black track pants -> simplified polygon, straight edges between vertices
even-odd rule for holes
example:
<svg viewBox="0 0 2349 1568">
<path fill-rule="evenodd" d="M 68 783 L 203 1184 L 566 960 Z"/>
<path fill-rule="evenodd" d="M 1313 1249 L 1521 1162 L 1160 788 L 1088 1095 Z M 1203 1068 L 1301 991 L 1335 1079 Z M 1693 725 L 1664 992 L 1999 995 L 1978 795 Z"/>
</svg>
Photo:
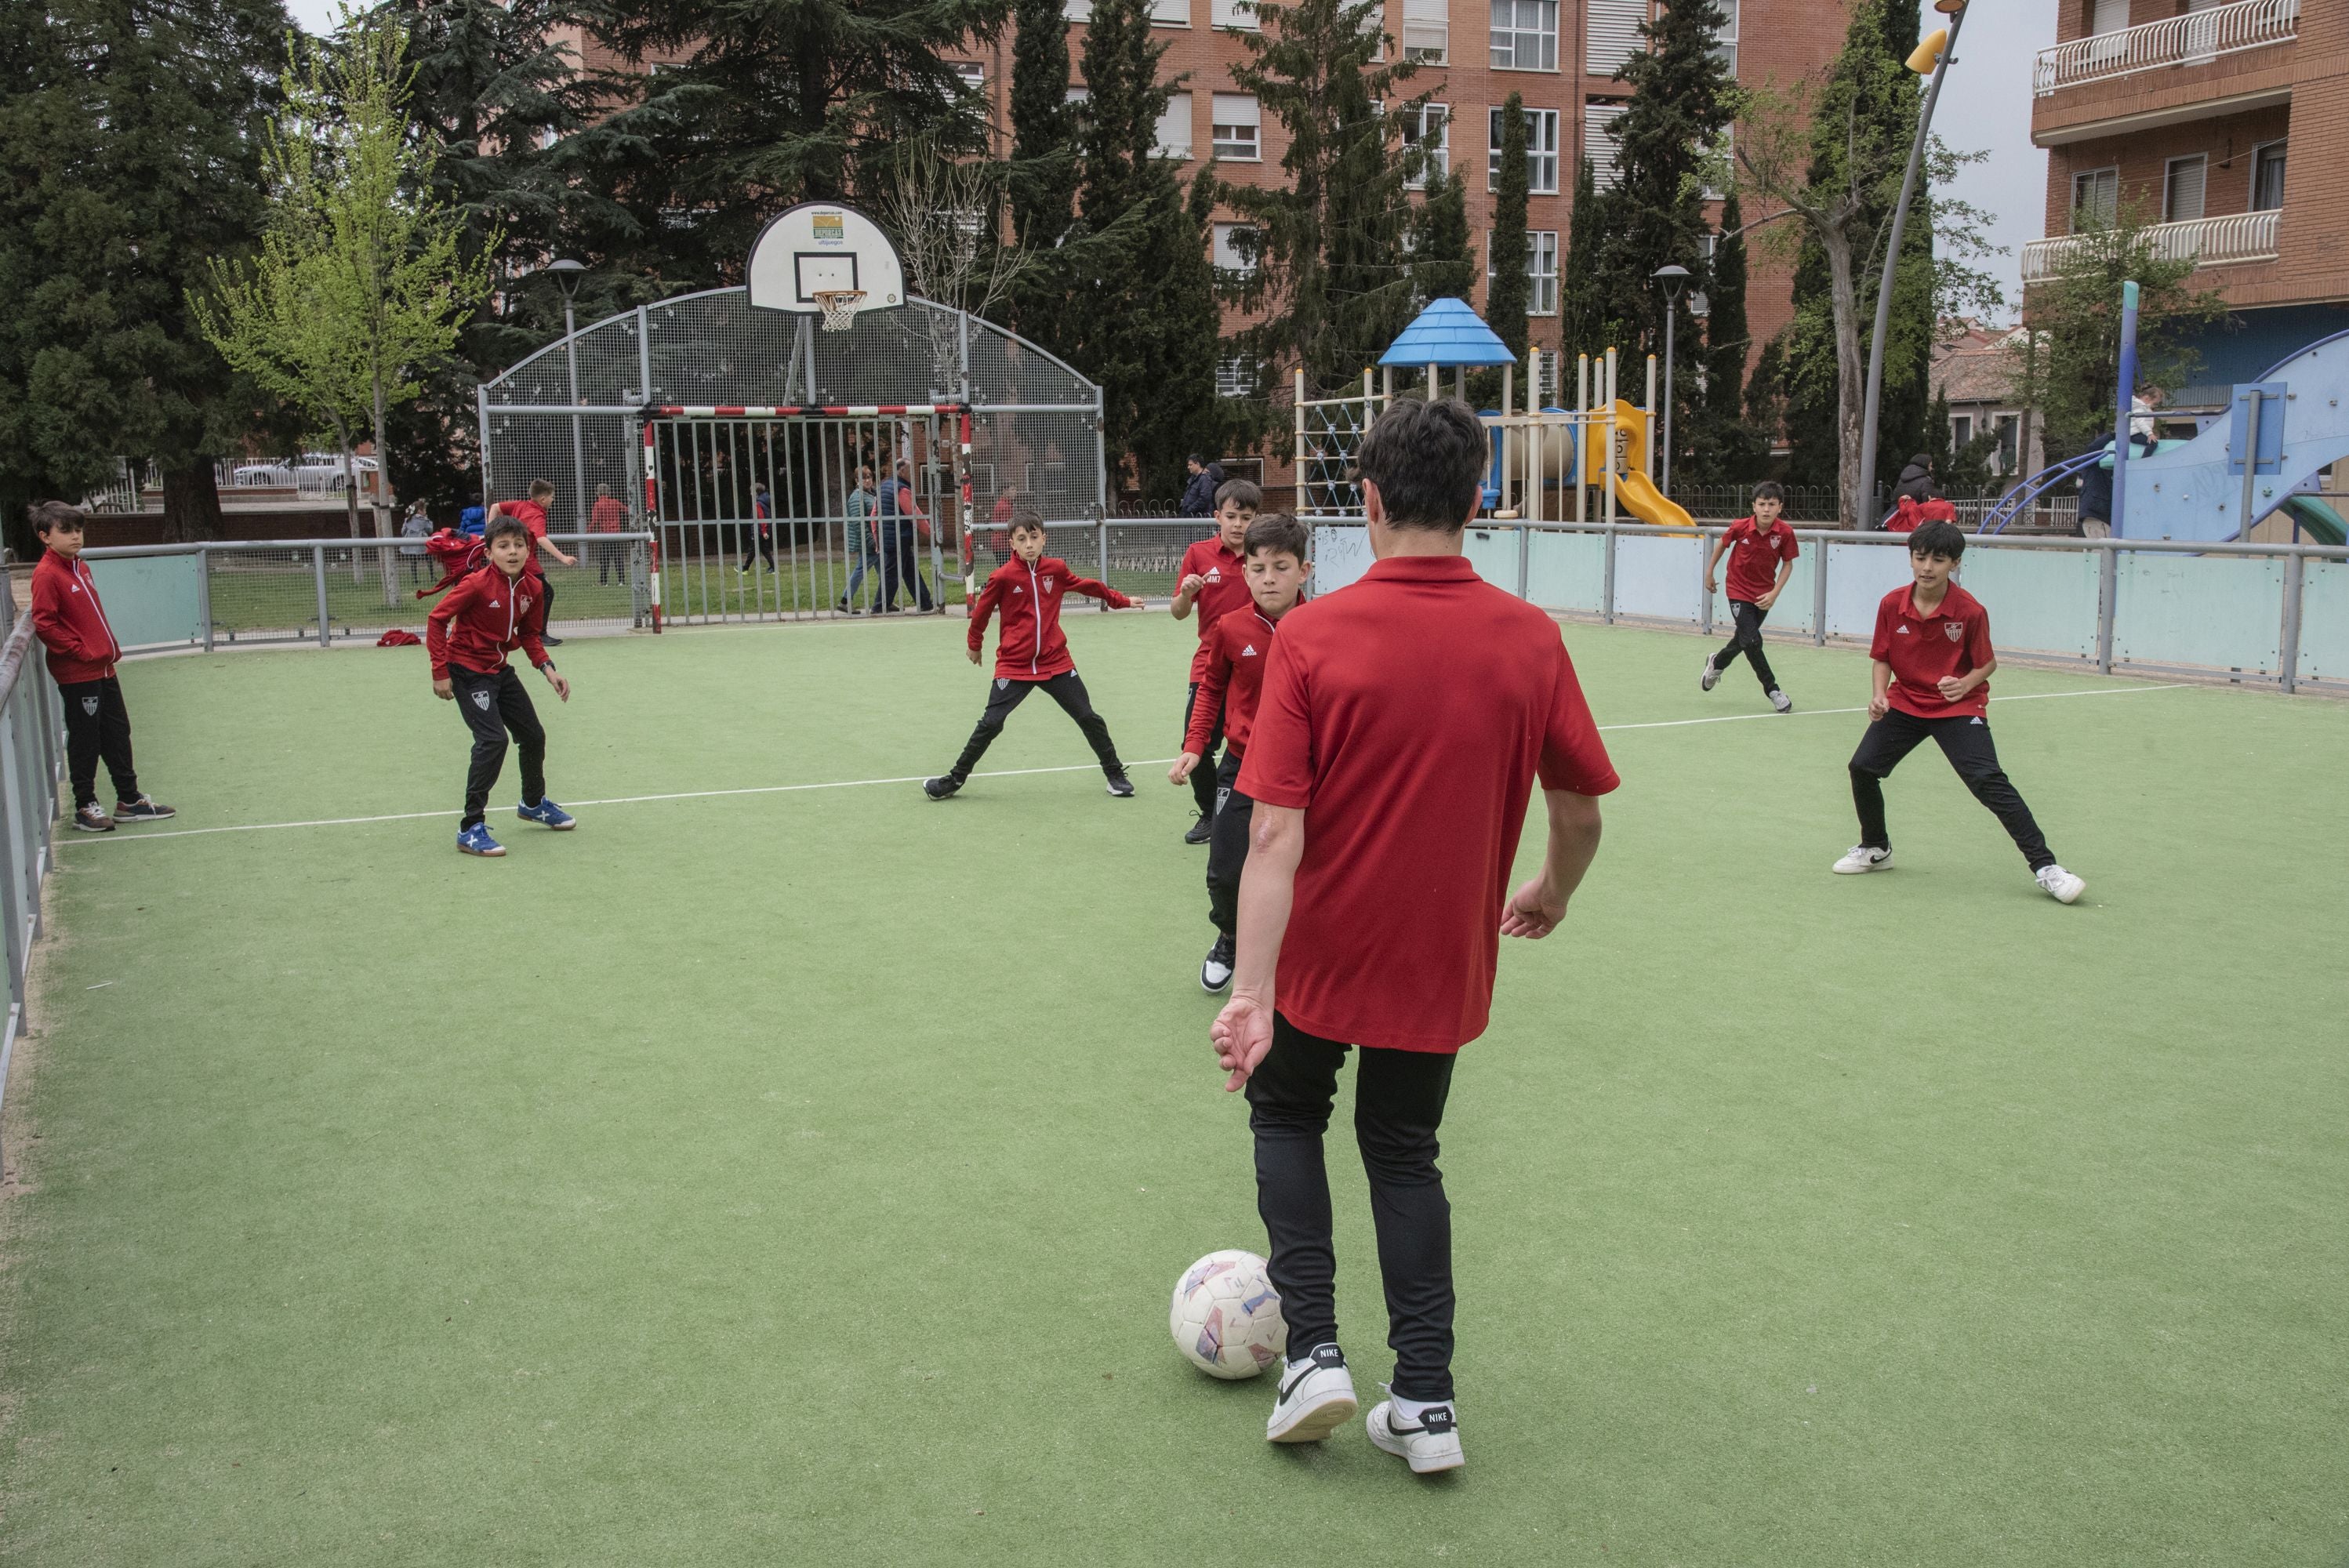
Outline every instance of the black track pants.
<svg viewBox="0 0 2349 1568">
<path fill-rule="evenodd" d="M 1971 716 L 1925 719 L 1895 708 L 1869 725 L 1848 765 L 1864 847 L 1889 849 L 1881 782 L 1909 753 L 1929 738 L 1934 740 L 1974 797 L 1998 817 L 2033 871 L 2056 863 L 2026 803 L 2001 769 L 1989 727 L 1983 718 Z"/>
<path fill-rule="evenodd" d="M 1226 936 L 1236 936 L 1237 894 L 1249 845 L 1253 801 L 1237 789 L 1236 781 L 1242 763 L 1239 754 L 1228 748 L 1216 779 L 1216 798 L 1206 877 L 1210 898 L 1210 917 L 1216 929 Z"/>
<path fill-rule="evenodd" d="M 1355 1131 L 1368 1179 L 1390 1325 L 1388 1342 L 1396 1357 L 1392 1390 L 1409 1399 L 1450 1400 L 1454 1305 L 1448 1202 L 1436 1163 L 1440 1127 L 1455 1059 L 1453 1055 L 1363 1047 L 1358 1058 Z M 1299 1357 L 1319 1343 L 1338 1340 L 1331 1201 L 1322 1147 L 1339 1070 L 1350 1047 L 1304 1034 L 1276 1015 L 1273 1046 L 1246 1084 L 1255 1142 L 1259 1208 L 1269 1239 L 1269 1273 L 1288 1326 L 1288 1355 Z"/>
<path fill-rule="evenodd" d="M 1190 779 L 1198 812 L 1202 817 L 1211 817 L 1215 814 L 1219 770 L 1218 748 L 1223 743 L 1223 715 L 1219 708 L 1211 727 L 1206 749 Z M 1196 704 L 1200 701 L 1201 685 L 1196 681 L 1190 683 L 1184 717 L 1185 736 L 1188 735 L 1191 721 Z"/>
<path fill-rule="evenodd" d="M 1731 604 L 1735 630 L 1729 642 L 1714 656 L 1713 662 L 1716 669 L 1726 670 L 1741 653 L 1746 656 L 1765 692 L 1777 689 L 1777 684 L 1764 653 L 1761 629 L 1766 612 L 1754 603 L 1732 600 Z"/>
<path fill-rule="evenodd" d="M 1107 776 L 1115 777 L 1124 773 L 1104 721 L 1094 712 L 1081 679 L 1073 670 L 1040 681 L 1022 681 L 999 676 L 994 683 L 986 709 L 949 775 L 958 782 L 966 780 L 1003 728 L 1008 718 L 1032 690 L 1040 689 L 1051 696 L 1076 723 L 1085 736 Z"/>
<path fill-rule="evenodd" d="M 76 809 L 97 801 L 96 771 L 102 757 L 116 789 L 118 801 L 136 802 L 140 793 L 134 768 L 130 726 L 119 678 L 109 676 L 98 680 L 59 685 L 67 729 L 68 768 Z"/>
<path fill-rule="evenodd" d="M 450 673 L 458 708 L 473 737 L 460 830 L 483 821 L 490 793 L 500 777 L 507 751 L 509 732 L 519 746 L 523 803 L 534 806 L 543 798 L 546 737 L 527 691 L 511 665 L 485 675 L 451 665 Z"/>
</svg>

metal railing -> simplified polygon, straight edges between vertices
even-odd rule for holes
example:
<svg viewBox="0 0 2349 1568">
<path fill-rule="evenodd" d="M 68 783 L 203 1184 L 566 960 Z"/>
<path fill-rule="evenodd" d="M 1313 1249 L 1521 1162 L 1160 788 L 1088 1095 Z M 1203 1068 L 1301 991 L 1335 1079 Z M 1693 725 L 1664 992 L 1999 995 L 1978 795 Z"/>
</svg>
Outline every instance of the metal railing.
<svg viewBox="0 0 2349 1568">
<path fill-rule="evenodd" d="M 57 814 L 63 755 L 61 699 L 36 643 L 32 616 L 16 610 L 12 594 L 0 594 L 0 615 L 7 627 L 5 644 L 0 644 L 0 923 L 8 981 L 8 1003 L 5 1026 L 0 1028 L 0 1105 L 4 1101 L 14 1047 L 26 1022 L 28 954 L 40 932 L 41 892 L 52 861 L 51 834 Z M 0 1171 L 5 1171 L 5 1151 L 0 1150 Z"/>
<path fill-rule="evenodd" d="M 2043 98 L 2070 87 L 2168 67 L 2205 63 L 2220 56 L 2295 39 L 2301 0 L 2240 0 L 2059 44 L 2038 52 L 2033 67 L 2033 95 Z"/>
<path fill-rule="evenodd" d="M 2149 225 L 2142 231 L 2155 256 L 2164 261 L 2191 261 L 2203 267 L 2277 259 L 2281 210 L 2270 210 Z M 2101 237 L 2091 233 L 2051 237 L 2027 242 L 2023 255 L 2023 278 L 2026 284 L 2043 282 L 2063 275 L 2075 254 L 2095 251 Z"/>
<path fill-rule="evenodd" d="M 2349 549 L 2335 547 L 1982 536 L 1970 539 L 1960 579 L 1988 604 L 1994 644 L 2001 655 L 2117 674 L 2179 676 L 2281 688 L 2349 691 Z M 1522 524 L 1479 520 L 1469 524 L 1466 553 L 1485 579 L 1556 614 L 1597 621 L 1724 633 L 1731 618 L 1724 596 L 1703 592 L 1704 565 L 1722 530 L 1566 523 Z M 1796 529 L 1804 551 L 1773 613 L 1768 634 L 1823 645 L 1868 643 L 1882 596 L 1911 580 L 1903 534 Z M 1315 517 L 1315 593 L 1337 591 L 1370 566 L 1366 531 L 1354 518 Z"/>
</svg>

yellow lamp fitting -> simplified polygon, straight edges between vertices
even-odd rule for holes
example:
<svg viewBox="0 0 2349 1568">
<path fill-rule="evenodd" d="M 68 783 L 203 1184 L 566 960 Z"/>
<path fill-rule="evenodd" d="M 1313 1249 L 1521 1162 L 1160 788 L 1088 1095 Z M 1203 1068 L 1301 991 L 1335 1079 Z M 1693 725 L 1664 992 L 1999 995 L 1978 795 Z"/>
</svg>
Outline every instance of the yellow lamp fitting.
<svg viewBox="0 0 2349 1568">
<path fill-rule="evenodd" d="M 1940 57 L 1948 44 L 1948 29 L 1938 29 L 1924 38 L 1906 60 L 1907 68 L 1919 75 L 1930 75 L 1939 62 Z"/>
</svg>

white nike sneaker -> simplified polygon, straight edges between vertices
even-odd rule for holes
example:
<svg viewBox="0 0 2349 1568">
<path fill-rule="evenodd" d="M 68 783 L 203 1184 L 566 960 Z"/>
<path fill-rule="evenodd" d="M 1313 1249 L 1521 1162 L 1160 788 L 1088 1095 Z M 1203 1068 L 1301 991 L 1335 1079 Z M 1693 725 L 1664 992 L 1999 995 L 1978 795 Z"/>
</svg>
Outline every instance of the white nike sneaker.
<svg viewBox="0 0 2349 1568">
<path fill-rule="evenodd" d="M 2077 901 L 2085 892 L 2086 885 L 2084 879 L 2067 871 L 2059 864 L 2052 864 L 2039 870 L 2034 875 L 2038 885 L 2058 902 L 2068 905 Z"/>
<path fill-rule="evenodd" d="M 1776 712 L 1783 715 L 1791 711 L 1794 706 L 1790 698 L 1780 689 L 1774 687 L 1768 690 L 1766 694 L 1767 699 Z"/>
<path fill-rule="evenodd" d="M 1360 1408 L 1341 1350 L 1334 1342 L 1316 1346 L 1306 1359 L 1284 1363 L 1274 1411 L 1268 1421 L 1267 1437 L 1269 1442 L 1289 1444 L 1319 1441 L 1356 1415 Z"/>
<path fill-rule="evenodd" d="M 1722 672 L 1710 656 L 1705 662 L 1701 678 L 1701 690 L 1708 692 L 1714 688 L 1721 677 Z"/>
<path fill-rule="evenodd" d="M 1461 1468 L 1464 1463 L 1454 1408 L 1448 1404 L 1431 1405 L 1422 1412 L 1415 1424 L 1408 1424 L 1398 1415 L 1391 1399 L 1375 1405 L 1366 1418 L 1366 1431 L 1376 1447 L 1404 1459 L 1415 1474 L 1430 1474 Z"/>
<path fill-rule="evenodd" d="M 1833 871 L 1839 874 L 1862 873 L 1889 868 L 1892 862 L 1892 855 L 1889 848 L 1876 848 L 1857 844 L 1834 864 Z"/>
</svg>

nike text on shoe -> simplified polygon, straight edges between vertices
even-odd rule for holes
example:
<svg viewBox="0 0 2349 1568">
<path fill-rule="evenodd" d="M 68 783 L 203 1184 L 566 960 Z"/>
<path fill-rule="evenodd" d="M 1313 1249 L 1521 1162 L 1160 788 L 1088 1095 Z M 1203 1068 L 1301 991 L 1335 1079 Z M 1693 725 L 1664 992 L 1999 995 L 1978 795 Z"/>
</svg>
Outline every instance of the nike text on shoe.
<svg viewBox="0 0 2349 1568">
<path fill-rule="evenodd" d="M 1790 698 L 1781 690 L 1774 687 L 1766 693 L 1767 697 L 1775 711 L 1780 714 L 1789 713 L 1794 706 Z"/>
<path fill-rule="evenodd" d="M 1213 824 L 1211 816 L 1201 814 L 1184 836 L 1184 842 L 1188 845 L 1199 845 L 1206 843 L 1211 837 Z"/>
<path fill-rule="evenodd" d="M 175 810 L 170 806 L 153 801 L 151 798 L 142 793 L 137 799 L 129 801 L 118 800 L 113 815 L 117 821 L 149 821 L 169 820 L 176 815 Z"/>
<path fill-rule="evenodd" d="M 956 793 L 961 786 L 961 781 L 949 775 L 929 779 L 923 783 L 924 793 L 932 800 L 943 800 Z"/>
<path fill-rule="evenodd" d="M 93 832 L 106 832 L 115 830 L 116 825 L 115 820 L 107 814 L 95 801 L 75 809 L 72 819 L 74 827 L 79 830 Z"/>
<path fill-rule="evenodd" d="M 1704 664 L 1701 678 L 1701 690 L 1709 692 L 1717 685 L 1722 673 L 1709 657 Z"/>
<path fill-rule="evenodd" d="M 1127 775 L 1121 773 L 1107 776 L 1106 784 L 1107 793 L 1117 798 L 1132 798 L 1135 793 L 1133 786 Z"/>
<path fill-rule="evenodd" d="M 1461 1468 L 1464 1463 L 1454 1410 L 1449 1404 L 1430 1405 L 1423 1410 L 1415 1422 L 1401 1418 L 1391 1401 L 1382 1401 L 1373 1408 L 1366 1419 L 1366 1430 L 1376 1447 L 1404 1459 L 1414 1474 L 1430 1474 Z"/>
<path fill-rule="evenodd" d="M 1890 868 L 1892 861 L 1891 851 L 1888 849 L 1857 844 L 1834 864 L 1833 871 L 1839 874 L 1856 874 Z"/>
<path fill-rule="evenodd" d="M 461 852 L 482 857 L 502 857 L 507 851 L 490 835 L 485 824 L 478 824 L 460 830 L 457 839 L 457 846 Z"/>
<path fill-rule="evenodd" d="M 575 827 L 575 818 L 548 798 L 543 797 L 537 806 L 523 803 L 518 805 L 517 813 L 521 820 L 539 823 L 552 830 L 567 830 Z"/>
<path fill-rule="evenodd" d="M 1276 1443 L 1317 1442 L 1356 1415 L 1359 1406 L 1341 1350 L 1332 1342 L 1315 1346 L 1308 1358 L 1284 1364 L 1274 1412 L 1268 1421 L 1267 1440 Z"/>
<path fill-rule="evenodd" d="M 2059 864 L 2052 864 L 2036 871 L 2035 876 L 2038 885 L 2058 902 L 2068 905 L 2075 902 L 2085 892 L 2086 885 L 2084 879 L 2067 871 Z"/>
<path fill-rule="evenodd" d="M 1235 965 L 1235 947 L 1233 936 L 1226 934 L 1218 936 L 1203 963 L 1200 976 L 1203 989 L 1211 994 L 1221 993 L 1230 985 Z"/>
</svg>

